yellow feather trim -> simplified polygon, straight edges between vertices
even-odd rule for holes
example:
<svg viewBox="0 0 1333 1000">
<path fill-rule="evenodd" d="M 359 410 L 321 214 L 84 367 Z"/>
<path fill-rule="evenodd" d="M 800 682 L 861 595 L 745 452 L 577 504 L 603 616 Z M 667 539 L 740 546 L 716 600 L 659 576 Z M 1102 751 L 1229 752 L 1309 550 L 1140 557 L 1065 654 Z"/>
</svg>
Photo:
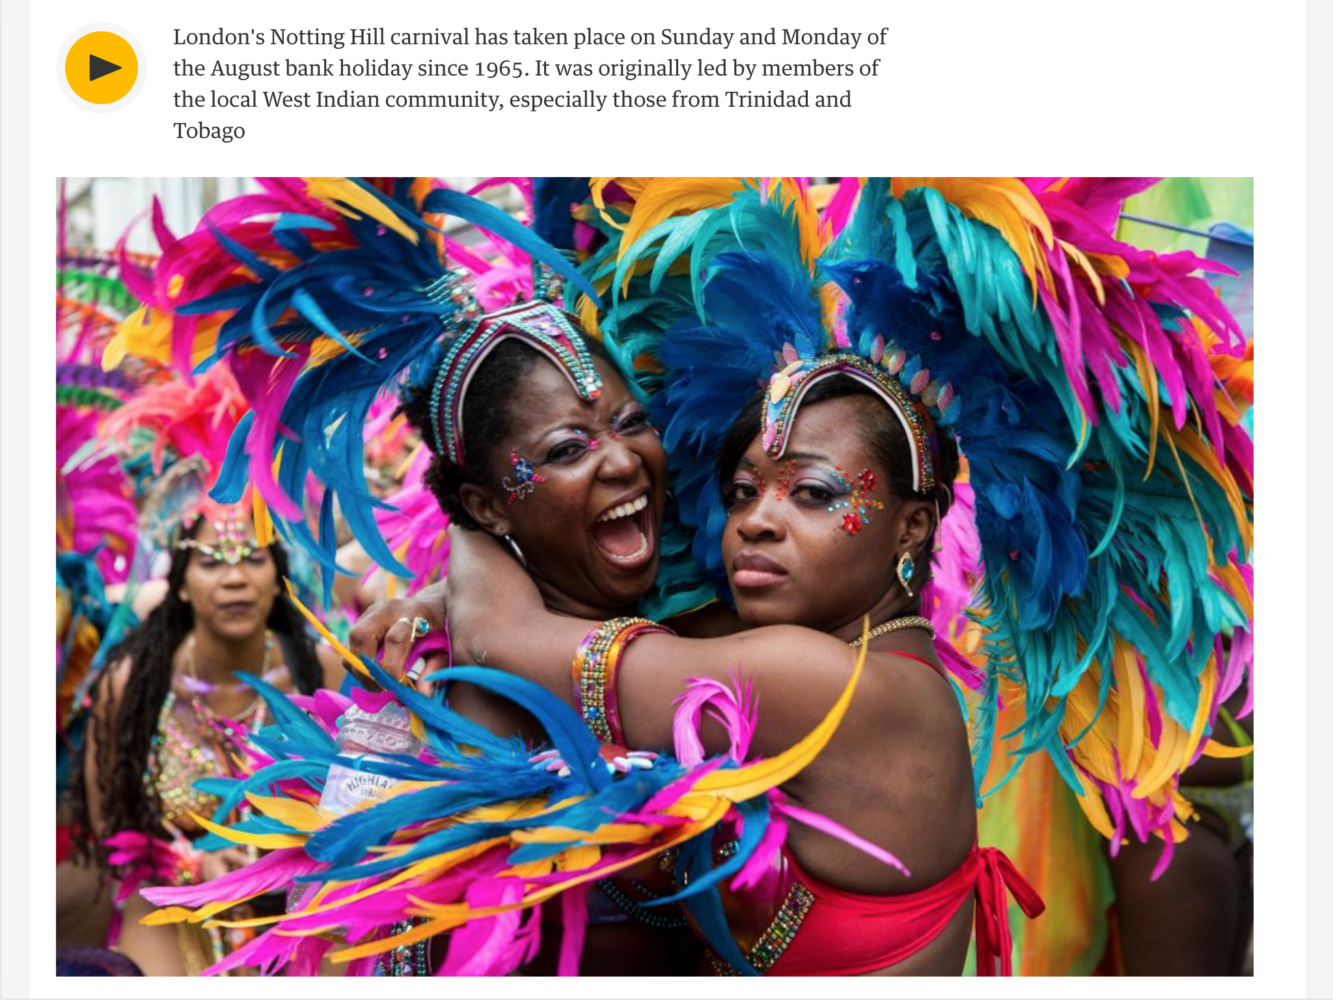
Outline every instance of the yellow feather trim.
<svg viewBox="0 0 1333 1000">
<path fill-rule="evenodd" d="M 380 198 L 361 187 L 348 178 L 305 178 L 307 194 L 345 216 L 356 219 L 366 216 L 401 235 L 414 245 L 418 242 L 418 234 L 386 206 Z"/>
<path fill-rule="evenodd" d="M 312 833 L 321 829 L 337 818 L 334 814 L 310 804 L 287 798 L 262 796 L 247 792 L 246 797 L 253 807 L 262 814 L 302 832 Z"/>
</svg>

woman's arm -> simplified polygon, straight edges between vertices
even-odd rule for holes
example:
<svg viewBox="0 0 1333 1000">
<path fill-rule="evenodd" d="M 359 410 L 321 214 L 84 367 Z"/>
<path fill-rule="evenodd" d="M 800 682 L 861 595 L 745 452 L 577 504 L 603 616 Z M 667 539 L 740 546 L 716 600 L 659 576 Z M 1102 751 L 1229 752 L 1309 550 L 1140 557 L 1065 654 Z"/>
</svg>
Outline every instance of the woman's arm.
<svg viewBox="0 0 1333 1000">
<path fill-rule="evenodd" d="M 753 680 L 758 696 L 759 725 L 753 749 L 762 756 L 779 752 L 816 726 L 845 687 L 855 660 L 848 646 L 831 636 L 794 626 L 773 626 L 712 639 L 687 639 L 650 633 L 632 642 L 621 660 L 618 689 L 621 721 L 631 745 L 643 747 L 671 746 L 674 703 L 692 677 L 712 678 L 727 683 L 734 674 Z M 497 667 L 538 683 L 572 705 L 574 700 L 571 666 L 576 647 L 599 622 L 556 615 L 546 610 L 531 578 L 493 540 L 479 532 L 456 531 L 451 534 L 451 573 L 445 584 L 455 662 Z M 720 728 L 706 723 L 702 735 L 709 752 L 723 752 L 728 745 Z"/>
</svg>

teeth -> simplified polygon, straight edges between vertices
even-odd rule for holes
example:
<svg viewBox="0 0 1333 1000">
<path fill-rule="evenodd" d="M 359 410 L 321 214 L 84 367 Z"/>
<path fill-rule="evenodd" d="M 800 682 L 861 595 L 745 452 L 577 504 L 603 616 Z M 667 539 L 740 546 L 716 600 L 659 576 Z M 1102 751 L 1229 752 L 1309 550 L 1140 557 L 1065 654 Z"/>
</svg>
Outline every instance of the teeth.
<svg viewBox="0 0 1333 1000">
<path fill-rule="evenodd" d="M 649 498 L 644 494 L 635 500 L 627 503 L 621 504 L 597 518 L 595 523 L 601 523 L 635 514 L 647 507 Z"/>
</svg>

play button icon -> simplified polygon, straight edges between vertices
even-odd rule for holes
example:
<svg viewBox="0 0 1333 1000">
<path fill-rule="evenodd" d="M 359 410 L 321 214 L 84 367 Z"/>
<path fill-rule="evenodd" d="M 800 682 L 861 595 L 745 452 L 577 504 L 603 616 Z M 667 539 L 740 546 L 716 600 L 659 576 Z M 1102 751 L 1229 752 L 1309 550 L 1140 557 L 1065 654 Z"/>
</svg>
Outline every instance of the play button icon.
<svg viewBox="0 0 1333 1000">
<path fill-rule="evenodd" d="M 89 110 L 108 111 L 127 102 L 137 91 L 141 82 L 139 47 L 124 29 L 108 24 L 92 24 L 76 32 L 67 40 L 62 59 L 63 81 L 67 94 L 78 104 Z"/>
<path fill-rule="evenodd" d="M 109 74 L 120 70 L 124 68 L 119 65 L 103 59 L 95 55 L 89 54 L 89 83 Z"/>
</svg>

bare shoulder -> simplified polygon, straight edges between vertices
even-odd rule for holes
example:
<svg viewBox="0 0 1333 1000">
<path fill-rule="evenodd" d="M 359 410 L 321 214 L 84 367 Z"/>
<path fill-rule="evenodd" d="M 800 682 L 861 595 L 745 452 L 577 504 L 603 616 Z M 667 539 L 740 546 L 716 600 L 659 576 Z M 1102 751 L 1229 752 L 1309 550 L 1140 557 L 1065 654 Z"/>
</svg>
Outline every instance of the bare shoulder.
<svg viewBox="0 0 1333 1000">
<path fill-rule="evenodd" d="M 738 652 L 737 665 L 739 676 L 754 682 L 759 698 L 760 725 L 756 734 L 756 749 L 765 755 L 781 751 L 815 728 L 831 711 L 853 676 L 858 655 L 846 643 L 832 636 L 799 626 L 770 626 L 732 636 Z M 867 673 L 863 671 L 853 703 L 863 699 Z"/>
</svg>

